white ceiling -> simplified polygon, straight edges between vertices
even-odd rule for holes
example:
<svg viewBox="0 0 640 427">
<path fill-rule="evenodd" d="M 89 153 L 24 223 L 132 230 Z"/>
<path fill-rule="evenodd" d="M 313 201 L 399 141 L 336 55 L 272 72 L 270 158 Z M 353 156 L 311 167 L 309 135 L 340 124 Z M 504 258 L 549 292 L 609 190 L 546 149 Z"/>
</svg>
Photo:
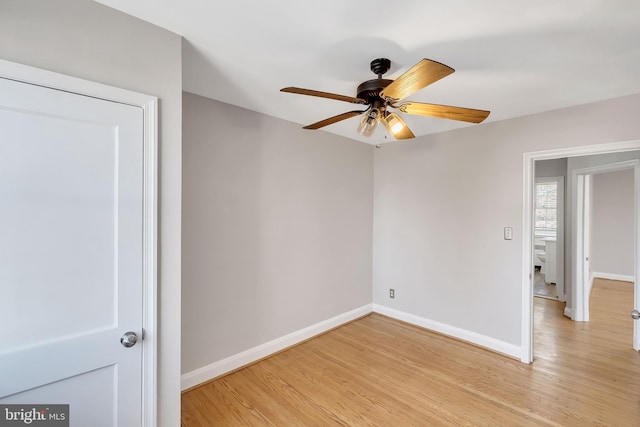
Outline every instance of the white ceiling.
<svg viewBox="0 0 640 427">
<path fill-rule="evenodd" d="M 368 67 L 372 58 L 385 57 L 392 61 L 391 70 L 384 76 L 393 80 L 424 57 L 453 67 L 456 72 L 408 98 L 416 101 L 490 110 L 491 114 L 485 123 L 640 92 L 640 1 L 636 0 L 450 0 L 395 0 L 324 0 L 320 1 L 280 0 L 263 1 L 255 0 L 99 0 L 99 2 L 180 34 L 185 38 L 183 54 L 183 90 L 305 125 L 359 107 L 345 102 L 278 92 L 282 87 L 294 86 L 354 96 L 359 82 L 375 78 Z M 416 137 L 466 126 L 482 126 L 441 119 L 403 115 Z M 328 132 L 374 144 L 392 140 L 381 126 L 371 138 L 361 137 L 356 131 L 359 119 L 353 118 L 324 128 Z"/>
</svg>

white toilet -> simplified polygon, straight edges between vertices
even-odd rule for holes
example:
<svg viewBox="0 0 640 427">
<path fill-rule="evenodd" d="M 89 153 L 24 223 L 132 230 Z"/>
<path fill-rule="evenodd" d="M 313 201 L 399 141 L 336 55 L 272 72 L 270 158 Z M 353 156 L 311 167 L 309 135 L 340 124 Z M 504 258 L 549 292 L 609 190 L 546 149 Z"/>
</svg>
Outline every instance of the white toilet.
<svg viewBox="0 0 640 427">
<path fill-rule="evenodd" d="M 542 266 L 540 272 L 544 274 L 545 272 L 545 268 L 546 254 L 544 250 L 535 249 L 535 254 L 537 258 L 537 262 L 534 264 Z"/>
</svg>

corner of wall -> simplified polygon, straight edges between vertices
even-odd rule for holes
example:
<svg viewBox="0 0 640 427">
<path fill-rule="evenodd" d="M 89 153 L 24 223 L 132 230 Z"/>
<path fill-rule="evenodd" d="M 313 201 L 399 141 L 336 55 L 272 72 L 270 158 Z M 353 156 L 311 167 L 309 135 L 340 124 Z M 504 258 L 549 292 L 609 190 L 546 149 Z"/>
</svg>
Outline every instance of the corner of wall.
<svg viewBox="0 0 640 427">
<path fill-rule="evenodd" d="M 457 339 L 486 348 L 495 352 L 503 354 L 520 360 L 522 355 L 522 351 L 520 346 L 515 345 L 480 334 L 460 328 L 408 313 L 397 310 L 377 304 L 373 304 L 373 312 L 377 313 L 414 325 Z"/>
<path fill-rule="evenodd" d="M 372 310 L 371 303 L 315 324 L 262 344 L 195 370 L 183 374 L 181 378 L 181 389 L 185 391 L 198 385 L 229 373 L 238 369 L 256 362 L 267 357 L 345 324 L 370 314 Z"/>
</svg>

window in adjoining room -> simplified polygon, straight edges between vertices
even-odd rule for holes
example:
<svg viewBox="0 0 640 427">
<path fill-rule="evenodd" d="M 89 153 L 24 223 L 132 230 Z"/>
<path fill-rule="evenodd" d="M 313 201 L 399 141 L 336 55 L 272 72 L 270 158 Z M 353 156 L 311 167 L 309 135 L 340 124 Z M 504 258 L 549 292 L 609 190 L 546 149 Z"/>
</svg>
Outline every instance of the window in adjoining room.
<svg viewBox="0 0 640 427">
<path fill-rule="evenodd" d="M 558 186 L 556 182 L 542 182 L 540 183 L 536 183 L 535 212 L 535 228 L 536 234 L 544 234 L 552 236 L 555 236 L 557 229 Z"/>
</svg>

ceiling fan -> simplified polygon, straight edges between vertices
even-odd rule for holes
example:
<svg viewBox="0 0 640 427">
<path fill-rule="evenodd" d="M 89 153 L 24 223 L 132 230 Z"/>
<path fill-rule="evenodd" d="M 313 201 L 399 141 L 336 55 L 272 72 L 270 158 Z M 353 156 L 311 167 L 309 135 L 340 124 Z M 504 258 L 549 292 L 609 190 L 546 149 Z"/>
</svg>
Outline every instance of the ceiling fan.
<svg viewBox="0 0 640 427">
<path fill-rule="evenodd" d="M 409 139 L 415 136 L 398 113 L 386 111 L 388 106 L 402 113 L 434 117 L 476 123 L 480 123 L 489 115 L 489 111 L 433 104 L 429 104 L 402 100 L 429 85 L 453 73 L 455 70 L 441 63 L 427 59 L 422 60 L 395 80 L 383 79 L 382 75 L 389 70 L 391 63 L 389 59 L 383 58 L 371 60 L 370 69 L 378 78 L 362 82 L 357 88 L 357 95 L 354 97 L 313 90 L 294 87 L 287 87 L 280 90 L 285 92 L 338 100 L 368 106 L 366 109 L 346 112 L 303 127 L 306 129 L 318 129 L 337 122 L 364 114 L 357 131 L 364 136 L 372 135 L 377 126 L 378 122 L 382 122 L 390 134 L 397 139 Z"/>
</svg>

